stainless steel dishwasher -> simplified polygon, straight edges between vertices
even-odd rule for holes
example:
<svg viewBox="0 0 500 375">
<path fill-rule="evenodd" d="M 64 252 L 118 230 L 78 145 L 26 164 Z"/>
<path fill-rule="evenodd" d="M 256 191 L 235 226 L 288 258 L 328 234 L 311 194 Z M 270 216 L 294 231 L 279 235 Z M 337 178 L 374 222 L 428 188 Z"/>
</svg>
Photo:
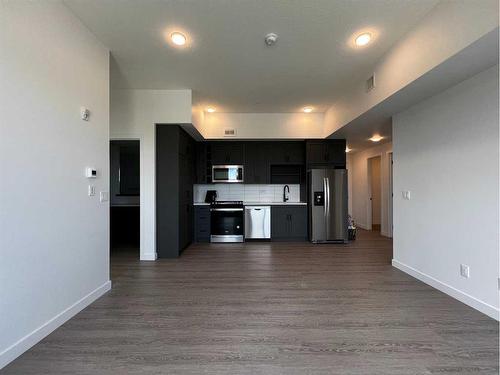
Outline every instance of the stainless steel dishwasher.
<svg viewBox="0 0 500 375">
<path fill-rule="evenodd" d="M 245 239 L 271 239 L 271 210 L 270 206 L 245 206 Z"/>
</svg>

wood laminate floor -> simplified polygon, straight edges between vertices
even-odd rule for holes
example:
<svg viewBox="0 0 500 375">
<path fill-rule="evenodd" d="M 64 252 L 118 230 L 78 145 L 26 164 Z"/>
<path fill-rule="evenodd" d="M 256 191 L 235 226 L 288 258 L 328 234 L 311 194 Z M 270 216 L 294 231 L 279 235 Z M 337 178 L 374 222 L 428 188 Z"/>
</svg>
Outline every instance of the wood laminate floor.
<svg viewBox="0 0 500 375">
<path fill-rule="evenodd" d="M 112 255 L 112 291 L 94 303 L 1 371 L 5 374 L 298 374 L 498 374 L 498 326 L 497 322 L 436 290 L 391 267 L 392 242 L 375 233 L 361 231 L 356 241 L 349 245 L 312 245 L 305 243 L 200 244 L 191 246 L 180 259 L 151 262 L 138 262 L 137 254 L 125 253 Z"/>
</svg>

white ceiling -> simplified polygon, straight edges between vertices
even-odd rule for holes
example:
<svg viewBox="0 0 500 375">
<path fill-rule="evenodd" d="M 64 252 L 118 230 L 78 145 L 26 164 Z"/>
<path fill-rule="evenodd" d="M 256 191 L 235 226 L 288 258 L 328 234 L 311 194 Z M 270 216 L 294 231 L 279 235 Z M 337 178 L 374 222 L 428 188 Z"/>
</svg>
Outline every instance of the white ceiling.
<svg viewBox="0 0 500 375">
<path fill-rule="evenodd" d="M 347 139 L 350 148 L 355 152 L 361 151 L 374 145 L 368 139 L 371 134 L 379 134 L 385 137 L 379 144 L 392 141 L 392 116 L 406 109 L 411 106 L 437 94 L 497 64 L 499 60 L 499 40 L 498 27 L 417 79 L 393 95 L 387 98 L 369 110 L 334 133 L 331 138 Z"/>
<path fill-rule="evenodd" d="M 371 69 L 387 50 L 433 8 L 438 0 L 175 0 L 166 1 L 135 0 L 64 0 L 67 5 L 82 21 L 111 51 L 111 83 L 114 88 L 158 89 L 192 89 L 194 105 L 215 105 L 220 112 L 295 112 L 305 105 L 313 105 L 317 111 L 325 111 L 355 80 L 366 79 Z M 186 32 L 190 38 L 190 48 L 176 49 L 165 42 L 165 34 L 177 29 Z M 375 36 L 373 43 L 362 49 L 352 48 L 352 36 L 363 30 L 370 30 Z M 277 44 L 270 48 L 264 44 L 264 34 L 275 31 L 279 36 Z"/>
</svg>

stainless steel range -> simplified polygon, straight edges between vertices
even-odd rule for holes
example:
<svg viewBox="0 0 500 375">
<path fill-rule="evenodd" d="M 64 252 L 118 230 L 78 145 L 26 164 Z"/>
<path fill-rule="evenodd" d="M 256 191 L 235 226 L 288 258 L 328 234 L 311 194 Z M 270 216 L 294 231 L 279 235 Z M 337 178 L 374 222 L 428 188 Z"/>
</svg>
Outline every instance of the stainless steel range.
<svg viewBox="0 0 500 375">
<path fill-rule="evenodd" d="M 216 201 L 211 204 L 211 237 L 210 235 L 211 242 L 244 242 L 244 207 L 242 201 Z"/>
</svg>

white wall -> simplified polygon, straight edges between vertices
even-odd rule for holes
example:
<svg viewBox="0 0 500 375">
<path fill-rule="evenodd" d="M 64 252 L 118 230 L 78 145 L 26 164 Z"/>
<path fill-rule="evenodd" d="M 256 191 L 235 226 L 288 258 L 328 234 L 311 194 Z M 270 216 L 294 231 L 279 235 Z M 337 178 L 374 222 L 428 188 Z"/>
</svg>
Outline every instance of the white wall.
<svg viewBox="0 0 500 375">
<path fill-rule="evenodd" d="M 324 137 L 328 136 L 379 103 L 383 101 L 466 47 L 498 26 L 498 0 L 490 0 L 472 1 L 466 0 L 441 1 L 412 31 L 398 41 L 373 69 L 375 76 L 376 88 L 367 93 L 365 82 L 368 77 L 359 77 L 356 87 L 336 102 L 325 114 L 325 122 Z"/>
<path fill-rule="evenodd" d="M 191 90 L 112 90 L 111 95 L 110 139 L 140 139 L 140 152 L 141 186 L 140 205 L 141 209 L 140 218 L 140 260 L 156 260 L 156 231 L 155 208 L 155 123 L 189 124 L 192 120 Z"/>
<path fill-rule="evenodd" d="M 61 3 L 41 1 L 31 2 L 20 0 L 0 3 L 0 88 L 0 168 L 2 172 L 0 193 L 0 368 L 34 344 L 109 289 L 109 202 L 99 203 L 99 191 L 108 191 L 109 169 L 108 142 L 109 132 L 109 53 L 81 23 Z M 99 176 L 91 182 L 96 186 L 97 194 L 92 197 L 87 196 L 88 181 L 84 176 L 85 166 L 97 167 Z M 79 112 L 82 105 L 91 109 L 90 122 L 81 121 Z"/>
<path fill-rule="evenodd" d="M 255 139 L 263 139 L 267 138 L 276 139 L 288 139 L 323 138 L 324 113 L 311 113 L 307 114 L 303 113 L 206 113 L 204 118 L 202 134 L 206 139 L 222 138 L 224 133 L 224 128 L 232 128 L 237 130 L 236 138 Z"/>
<path fill-rule="evenodd" d="M 351 214 L 357 225 L 364 229 L 371 229 L 371 212 L 369 207 L 370 187 L 370 182 L 368 176 L 368 162 L 371 157 L 381 156 L 381 234 L 385 236 L 390 236 L 390 216 L 388 211 L 389 207 L 390 192 L 389 169 L 389 154 L 392 150 L 392 143 L 386 143 L 381 145 L 353 153 L 349 155 L 349 164 L 348 169 L 351 176 Z"/>
<path fill-rule="evenodd" d="M 497 65 L 393 117 L 394 171 L 394 256 L 393 265 L 497 319 L 499 305 L 497 279 L 499 275 L 499 166 L 498 69 Z M 470 279 L 460 277 L 460 263 L 470 265 Z M 411 190 L 411 200 L 402 200 L 402 190 Z"/>
</svg>

